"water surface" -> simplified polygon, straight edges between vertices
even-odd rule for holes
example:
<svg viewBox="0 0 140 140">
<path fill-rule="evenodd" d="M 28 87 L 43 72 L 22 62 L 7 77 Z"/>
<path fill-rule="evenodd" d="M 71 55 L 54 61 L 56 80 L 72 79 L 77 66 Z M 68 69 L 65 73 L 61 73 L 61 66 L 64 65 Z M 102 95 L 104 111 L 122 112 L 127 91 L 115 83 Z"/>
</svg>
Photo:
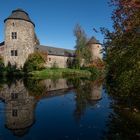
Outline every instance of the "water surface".
<svg viewBox="0 0 140 140">
<path fill-rule="evenodd" d="M 93 140 L 110 139 L 120 137 L 119 135 L 120 131 L 117 132 L 114 126 L 115 122 L 111 123 L 115 114 L 117 120 L 117 115 L 112 106 L 114 100 L 110 98 L 102 84 L 102 80 L 100 79 L 93 81 L 86 80 L 80 79 L 56 79 L 58 80 L 51 79 L 41 80 L 26 79 L 22 80 L 17 80 L 13 82 L 9 83 L 2 84 L 0 88 L 0 96 L 1 100 L 0 105 L 0 139 L 5 140 L 14 140 L 18 139 L 25 140 L 40 140 L 38 139 L 49 140 Z M 111 132 L 113 127 L 116 131 Z M 138 130 L 135 135 L 138 136 Z"/>
</svg>

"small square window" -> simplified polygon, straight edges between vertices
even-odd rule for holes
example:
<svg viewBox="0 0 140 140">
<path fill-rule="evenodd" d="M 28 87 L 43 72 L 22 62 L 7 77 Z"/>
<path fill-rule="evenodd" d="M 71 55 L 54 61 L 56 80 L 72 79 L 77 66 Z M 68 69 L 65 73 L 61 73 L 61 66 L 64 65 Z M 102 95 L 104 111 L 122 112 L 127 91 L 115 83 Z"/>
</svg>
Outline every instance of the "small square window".
<svg viewBox="0 0 140 140">
<path fill-rule="evenodd" d="M 49 58 L 49 61 L 51 61 L 51 58 Z"/>
<path fill-rule="evenodd" d="M 11 95 L 11 99 L 17 99 L 18 98 L 18 94 L 16 93 L 12 93 Z"/>
<path fill-rule="evenodd" d="M 14 50 L 11 50 L 11 56 L 14 56 Z"/>
<path fill-rule="evenodd" d="M 11 56 L 18 56 L 18 51 L 16 50 L 11 50 Z"/>
<path fill-rule="evenodd" d="M 18 116 L 17 109 L 13 109 L 12 111 L 12 115 L 13 117 L 17 117 Z"/>
<path fill-rule="evenodd" d="M 12 32 L 11 36 L 13 40 L 14 39 L 17 39 L 17 32 Z"/>
</svg>

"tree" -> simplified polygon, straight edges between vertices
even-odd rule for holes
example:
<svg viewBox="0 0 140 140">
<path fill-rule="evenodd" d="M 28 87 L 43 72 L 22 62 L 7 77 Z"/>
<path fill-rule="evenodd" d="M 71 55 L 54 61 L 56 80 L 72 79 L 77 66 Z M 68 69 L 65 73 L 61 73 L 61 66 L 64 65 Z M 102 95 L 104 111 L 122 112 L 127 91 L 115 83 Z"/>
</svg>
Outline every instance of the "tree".
<svg viewBox="0 0 140 140">
<path fill-rule="evenodd" d="M 102 29 L 106 39 L 105 44 L 106 55 L 107 69 L 108 70 L 107 75 L 108 82 L 112 81 L 111 85 L 115 86 L 117 93 L 125 94 L 125 96 L 130 95 L 138 94 L 139 92 L 140 84 L 139 86 L 140 81 L 138 77 L 140 77 L 140 38 L 140 31 L 139 33 L 140 25 L 140 1 L 138 0 L 111 0 L 111 4 L 116 7 L 115 8 L 112 14 L 112 16 L 114 31 L 111 32 L 105 29 Z"/>
<path fill-rule="evenodd" d="M 79 24 L 77 24 L 74 29 L 74 34 L 76 38 L 76 44 L 75 49 L 76 47 L 76 56 L 75 60 L 77 63 L 76 62 L 77 68 L 80 68 L 81 62 L 82 64 L 82 59 L 85 59 L 85 62 L 88 63 L 89 63 L 91 56 L 89 49 L 87 47 L 87 42 L 88 40 L 84 30 L 83 30 Z"/>
<path fill-rule="evenodd" d="M 24 72 L 30 72 L 36 70 L 40 70 L 44 68 L 44 65 L 46 61 L 44 60 L 46 60 L 46 56 L 45 56 L 40 52 L 35 52 L 31 54 L 30 54 L 28 58 L 25 63 L 23 68 Z"/>
</svg>

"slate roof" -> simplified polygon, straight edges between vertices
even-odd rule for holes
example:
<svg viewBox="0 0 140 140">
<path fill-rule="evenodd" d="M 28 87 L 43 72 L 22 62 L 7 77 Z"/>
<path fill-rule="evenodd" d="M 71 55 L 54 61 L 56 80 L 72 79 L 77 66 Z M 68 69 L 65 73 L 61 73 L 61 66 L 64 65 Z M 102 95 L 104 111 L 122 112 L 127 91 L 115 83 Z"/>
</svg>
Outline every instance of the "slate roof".
<svg viewBox="0 0 140 140">
<path fill-rule="evenodd" d="M 31 23 L 35 26 L 35 25 L 31 20 L 28 14 L 28 13 L 21 9 L 15 9 L 17 10 L 13 10 L 10 16 L 3 21 L 5 22 L 10 19 L 14 19 L 23 20 L 27 21 Z"/>
<path fill-rule="evenodd" d="M 100 43 L 94 36 L 92 37 L 91 38 L 87 43 L 88 44 L 100 44 Z"/>
<path fill-rule="evenodd" d="M 44 51 L 42 52 L 46 51 L 49 55 L 64 56 L 69 56 L 74 57 L 75 55 L 75 51 L 73 50 L 66 49 L 62 48 L 58 48 L 47 46 L 40 45 L 36 45 L 35 48 L 35 50 Z"/>
<path fill-rule="evenodd" d="M 2 46 L 6 43 L 4 41 L 0 43 L 0 46 Z"/>
</svg>

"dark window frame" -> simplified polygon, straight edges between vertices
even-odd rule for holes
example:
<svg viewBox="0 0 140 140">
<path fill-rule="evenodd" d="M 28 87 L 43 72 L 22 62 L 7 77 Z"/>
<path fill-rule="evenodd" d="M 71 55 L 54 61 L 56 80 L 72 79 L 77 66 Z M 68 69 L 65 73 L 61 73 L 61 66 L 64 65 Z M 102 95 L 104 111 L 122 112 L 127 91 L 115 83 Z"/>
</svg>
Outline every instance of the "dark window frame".
<svg viewBox="0 0 140 140">
<path fill-rule="evenodd" d="M 18 56 L 18 53 L 16 49 L 15 52 L 15 56 Z"/>
<path fill-rule="evenodd" d="M 17 32 L 12 32 L 11 36 L 13 40 L 14 39 L 17 39 Z"/>
<path fill-rule="evenodd" d="M 12 115 L 13 117 L 17 117 L 18 115 L 18 110 L 17 109 L 13 109 L 12 111 Z"/>
<path fill-rule="evenodd" d="M 14 50 L 11 50 L 11 56 L 14 56 Z"/>
<path fill-rule="evenodd" d="M 18 50 L 11 50 L 11 56 L 18 56 Z"/>
<path fill-rule="evenodd" d="M 11 99 L 17 99 L 18 98 L 18 94 L 16 93 L 11 93 Z"/>
</svg>

